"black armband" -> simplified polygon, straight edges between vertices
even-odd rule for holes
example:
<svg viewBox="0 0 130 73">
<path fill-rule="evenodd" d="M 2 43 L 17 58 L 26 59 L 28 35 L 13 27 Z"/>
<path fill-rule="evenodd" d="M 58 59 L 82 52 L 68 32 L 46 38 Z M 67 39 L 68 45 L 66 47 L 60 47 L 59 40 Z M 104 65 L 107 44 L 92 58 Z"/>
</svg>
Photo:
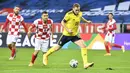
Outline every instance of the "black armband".
<svg viewBox="0 0 130 73">
<path fill-rule="evenodd" d="M 67 21 L 64 19 L 63 20 L 66 24 Z"/>
</svg>

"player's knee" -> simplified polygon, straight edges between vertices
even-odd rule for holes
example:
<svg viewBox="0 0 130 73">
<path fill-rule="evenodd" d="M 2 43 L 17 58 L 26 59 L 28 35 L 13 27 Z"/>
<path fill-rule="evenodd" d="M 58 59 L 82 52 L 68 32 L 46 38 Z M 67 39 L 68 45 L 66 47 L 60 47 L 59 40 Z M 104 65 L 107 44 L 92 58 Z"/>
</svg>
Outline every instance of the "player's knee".
<svg viewBox="0 0 130 73">
<path fill-rule="evenodd" d="M 47 52 L 42 52 L 44 54 Z"/>
<path fill-rule="evenodd" d="M 6 45 L 9 47 L 12 47 L 12 45 L 10 44 Z"/>
<path fill-rule="evenodd" d="M 13 46 L 11 47 L 15 47 L 15 43 L 10 44 Z"/>
<path fill-rule="evenodd" d="M 56 51 L 60 49 L 62 47 L 58 45 L 57 44 L 54 48 L 55 51 L 56 49 Z"/>
<path fill-rule="evenodd" d="M 80 48 L 86 48 L 87 46 L 83 44 L 82 44 L 78 46 L 80 46 Z"/>
<path fill-rule="evenodd" d="M 39 53 L 39 50 L 35 50 L 33 54 L 36 55 Z"/>
<path fill-rule="evenodd" d="M 61 48 L 56 47 L 58 48 L 54 48 L 55 51 L 56 49 L 56 51 L 60 49 Z"/>
<path fill-rule="evenodd" d="M 12 45 L 13 49 L 15 46 L 13 43 Z"/>
<path fill-rule="evenodd" d="M 104 43 L 106 46 L 108 42 L 106 41 Z"/>
</svg>

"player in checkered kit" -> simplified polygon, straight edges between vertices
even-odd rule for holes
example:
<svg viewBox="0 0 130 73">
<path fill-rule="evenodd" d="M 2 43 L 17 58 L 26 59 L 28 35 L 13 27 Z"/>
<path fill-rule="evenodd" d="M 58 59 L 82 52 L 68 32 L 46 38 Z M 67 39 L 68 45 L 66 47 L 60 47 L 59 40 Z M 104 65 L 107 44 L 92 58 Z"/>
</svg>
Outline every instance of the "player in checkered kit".
<svg viewBox="0 0 130 73">
<path fill-rule="evenodd" d="M 111 13 L 109 13 L 108 16 L 109 19 L 107 23 L 103 28 L 103 30 L 104 28 L 107 33 L 105 37 L 105 43 L 104 41 L 106 51 L 107 53 L 103 56 L 111 56 L 110 49 L 111 51 L 111 47 L 114 47 L 121 48 L 124 53 L 125 51 L 125 50 L 124 46 L 119 45 L 114 43 L 115 41 L 115 31 L 117 27 L 116 26 L 116 22 L 114 18 L 113 19 L 113 14 Z"/>
<path fill-rule="evenodd" d="M 52 27 L 53 21 L 52 20 L 48 18 L 48 14 L 45 10 L 42 14 L 41 18 L 35 20 L 33 24 L 31 24 L 33 25 L 29 27 L 28 36 L 30 36 L 31 30 L 31 29 L 36 28 L 35 39 L 35 51 L 33 52 L 31 61 L 29 65 L 29 66 L 33 66 L 34 64 L 35 59 L 36 59 L 38 54 L 40 50 L 41 49 L 44 55 L 46 52 L 47 52 L 49 43 L 49 39 L 52 33 L 51 29 L 52 31 Z"/>
<path fill-rule="evenodd" d="M 16 44 L 18 38 L 20 25 L 22 24 L 26 32 L 27 32 L 27 29 L 24 22 L 24 18 L 19 14 L 20 10 L 20 7 L 19 6 L 15 6 L 13 10 L 14 12 L 13 13 L 9 13 L 6 20 L 5 24 L 1 27 L 0 32 L 4 31 L 2 30 L 4 29 L 8 26 L 6 25 L 9 25 L 7 39 L 6 44 L 7 42 L 8 47 L 11 51 L 11 55 L 9 59 L 9 60 L 13 60 L 16 56 L 16 48 L 15 44 Z"/>
</svg>

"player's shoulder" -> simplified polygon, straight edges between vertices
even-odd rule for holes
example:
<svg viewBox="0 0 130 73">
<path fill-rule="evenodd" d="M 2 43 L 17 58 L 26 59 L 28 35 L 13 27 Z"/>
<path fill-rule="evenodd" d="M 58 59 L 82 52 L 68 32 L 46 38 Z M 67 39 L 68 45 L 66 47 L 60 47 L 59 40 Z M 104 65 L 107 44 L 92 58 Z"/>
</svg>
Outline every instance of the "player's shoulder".
<svg viewBox="0 0 130 73">
<path fill-rule="evenodd" d="M 14 13 L 9 13 L 8 15 L 9 17 L 13 17 Z"/>
<path fill-rule="evenodd" d="M 79 14 L 82 15 L 82 11 L 80 11 Z"/>
<path fill-rule="evenodd" d="M 74 14 L 73 13 L 73 11 L 69 11 L 65 14 L 68 15 Z"/>
<path fill-rule="evenodd" d="M 112 19 L 112 22 L 116 22 L 116 20 L 114 19 Z"/>
<path fill-rule="evenodd" d="M 49 23 L 53 23 L 53 20 L 49 18 L 48 17 L 48 21 Z"/>
<path fill-rule="evenodd" d="M 17 17 L 17 18 L 21 19 L 19 18 L 23 18 L 23 16 L 19 14 Z"/>
<path fill-rule="evenodd" d="M 34 20 L 33 24 L 38 25 L 39 23 L 43 23 L 42 22 L 41 18 Z"/>
<path fill-rule="evenodd" d="M 68 11 L 67 14 L 73 14 L 73 11 Z"/>
</svg>

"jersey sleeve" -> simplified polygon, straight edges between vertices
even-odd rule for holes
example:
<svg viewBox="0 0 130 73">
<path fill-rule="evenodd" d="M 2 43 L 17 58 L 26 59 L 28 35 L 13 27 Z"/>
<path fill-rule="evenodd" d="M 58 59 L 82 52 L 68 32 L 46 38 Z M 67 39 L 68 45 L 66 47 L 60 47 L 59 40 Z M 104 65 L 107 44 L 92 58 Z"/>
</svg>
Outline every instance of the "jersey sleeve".
<svg viewBox="0 0 130 73">
<path fill-rule="evenodd" d="M 110 28 L 108 29 L 110 32 L 116 30 L 117 29 L 116 25 L 116 21 L 114 24 L 113 22 L 113 28 Z"/>
<path fill-rule="evenodd" d="M 116 21 L 113 19 L 111 24 L 114 26 L 111 28 L 109 28 L 107 29 L 111 32 L 117 29 L 116 25 Z"/>
<path fill-rule="evenodd" d="M 24 19 L 21 15 L 21 19 L 20 20 L 21 22 L 25 20 Z"/>
<path fill-rule="evenodd" d="M 9 22 L 10 18 L 10 15 L 12 14 L 8 14 L 6 18 L 6 22 L 5 23 L 2 27 L 2 29 L 5 29 L 7 26 Z"/>
<path fill-rule="evenodd" d="M 80 12 L 80 16 L 82 17 L 82 12 Z"/>
<path fill-rule="evenodd" d="M 113 19 L 112 24 L 116 24 L 116 20 Z"/>
<path fill-rule="evenodd" d="M 51 18 L 51 27 L 53 24 L 53 20 Z"/>
<path fill-rule="evenodd" d="M 82 12 L 80 12 L 80 19 L 82 19 L 83 15 L 82 17 Z"/>
<path fill-rule="evenodd" d="M 24 21 L 22 21 L 21 24 L 22 24 L 24 28 L 26 33 L 28 33 L 27 25 L 26 25 Z"/>
<path fill-rule="evenodd" d="M 38 20 L 35 20 L 32 25 L 33 29 L 35 26 L 36 28 L 38 24 Z"/>
<path fill-rule="evenodd" d="M 53 24 L 53 20 L 51 20 L 51 24 Z"/>
<path fill-rule="evenodd" d="M 10 14 L 8 14 L 7 17 L 8 20 L 10 20 Z"/>
<path fill-rule="evenodd" d="M 70 18 L 69 14 L 67 12 L 64 18 L 65 21 L 68 21 Z"/>
</svg>

